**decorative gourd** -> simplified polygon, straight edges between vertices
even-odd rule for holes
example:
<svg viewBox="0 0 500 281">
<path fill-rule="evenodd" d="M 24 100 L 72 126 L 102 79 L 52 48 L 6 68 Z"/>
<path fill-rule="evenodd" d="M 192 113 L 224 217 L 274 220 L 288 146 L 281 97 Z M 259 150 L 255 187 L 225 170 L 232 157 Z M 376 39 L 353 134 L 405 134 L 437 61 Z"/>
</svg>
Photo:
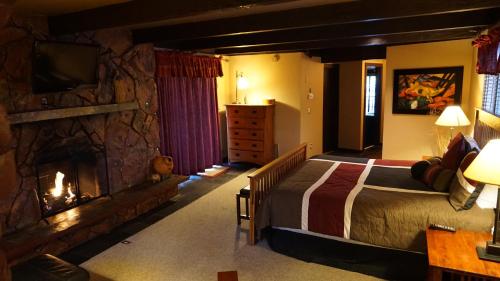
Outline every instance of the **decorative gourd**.
<svg viewBox="0 0 500 281">
<path fill-rule="evenodd" d="M 154 172 L 163 176 L 169 176 L 172 174 L 172 170 L 174 166 L 173 160 L 172 157 L 168 156 L 156 156 L 153 160 L 153 168 Z"/>
</svg>

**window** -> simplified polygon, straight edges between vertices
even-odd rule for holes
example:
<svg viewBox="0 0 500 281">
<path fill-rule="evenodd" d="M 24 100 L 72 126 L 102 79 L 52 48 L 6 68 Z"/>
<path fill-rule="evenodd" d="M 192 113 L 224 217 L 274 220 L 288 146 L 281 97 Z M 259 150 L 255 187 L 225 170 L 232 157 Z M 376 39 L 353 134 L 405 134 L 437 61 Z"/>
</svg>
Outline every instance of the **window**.
<svg viewBox="0 0 500 281">
<path fill-rule="evenodd" d="M 484 90 L 483 102 L 482 106 L 483 110 L 494 114 L 500 117 L 500 75 L 485 75 Z"/>
<path fill-rule="evenodd" d="M 366 95 L 365 112 L 365 116 L 375 116 L 376 91 L 376 88 L 377 76 L 372 74 L 368 74 L 366 77 Z"/>
</svg>

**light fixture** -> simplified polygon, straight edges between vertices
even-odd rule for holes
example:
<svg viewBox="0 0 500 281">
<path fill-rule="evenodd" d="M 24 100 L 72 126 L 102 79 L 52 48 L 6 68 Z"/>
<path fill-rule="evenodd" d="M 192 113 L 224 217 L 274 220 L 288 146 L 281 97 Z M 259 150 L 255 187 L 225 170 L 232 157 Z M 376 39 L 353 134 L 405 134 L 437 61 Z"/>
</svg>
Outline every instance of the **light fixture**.
<svg viewBox="0 0 500 281">
<path fill-rule="evenodd" d="M 464 172 L 464 177 L 483 184 L 500 185 L 500 139 L 496 139 L 489 141 L 479 154 Z M 497 206 L 495 212 L 495 217 L 493 237 L 492 241 L 487 241 L 486 247 L 478 246 L 476 247 L 478 256 L 482 259 L 500 262 L 500 233 L 497 231 L 500 226 L 498 222 L 499 218 L 499 207 L 500 191 L 497 195 Z"/>
<path fill-rule="evenodd" d="M 240 72 L 236 71 L 236 98 L 235 102 L 236 104 L 240 104 L 241 102 L 239 101 L 238 94 L 238 90 L 244 90 L 248 88 L 249 87 L 249 83 L 247 78 L 243 75 L 243 72 Z"/>
<path fill-rule="evenodd" d="M 445 109 L 435 123 L 436 125 L 441 126 L 450 127 L 450 139 L 454 138 L 453 137 L 453 128 L 458 127 L 466 126 L 470 125 L 470 122 L 463 111 L 459 105 L 452 105 L 445 108 Z"/>
</svg>

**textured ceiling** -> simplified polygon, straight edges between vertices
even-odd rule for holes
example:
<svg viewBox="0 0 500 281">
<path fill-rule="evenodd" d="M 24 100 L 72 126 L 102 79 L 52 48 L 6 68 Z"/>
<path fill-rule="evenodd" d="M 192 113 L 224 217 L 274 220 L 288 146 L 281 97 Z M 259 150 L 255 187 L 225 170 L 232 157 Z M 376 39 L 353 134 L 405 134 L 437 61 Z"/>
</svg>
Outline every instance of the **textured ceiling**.
<svg viewBox="0 0 500 281">
<path fill-rule="evenodd" d="M 14 7 L 18 12 L 23 14 L 38 15 L 56 15 L 80 11 L 114 4 L 123 3 L 131 0 L 16 0 L 14 3 Z"/>
</svg>

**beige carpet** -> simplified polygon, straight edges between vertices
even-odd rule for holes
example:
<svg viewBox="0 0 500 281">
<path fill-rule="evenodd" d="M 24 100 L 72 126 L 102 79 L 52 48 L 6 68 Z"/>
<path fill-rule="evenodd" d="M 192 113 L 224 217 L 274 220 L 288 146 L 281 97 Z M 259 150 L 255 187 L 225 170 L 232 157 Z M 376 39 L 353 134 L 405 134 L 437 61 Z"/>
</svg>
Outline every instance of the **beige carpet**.
<svg viewBox="0 0 500 281">
<path fill-rule="evenodd" d="M 236 222 L 235 195 L 240 188 L 248 183 L 245 173 L 223 185 L 199 199 L 144 230 L 129 238 L 130 244 L 118 244 L 81 265 L 93 274 L 93 280 L 138 281 L 145 280 L 206 281 L 217 280 L 217 272 L 237 270 L 240 281 L 295 280 L 299 281 L 316 280 L 381 280 L 376 278 L 356 273 L 302 261 L 276 253 L 269 249 L 265 241 L 255 246 L 246 245 L 247 237 L 248 221 L 242 221 L 241 231 Z"/>
</svg>

